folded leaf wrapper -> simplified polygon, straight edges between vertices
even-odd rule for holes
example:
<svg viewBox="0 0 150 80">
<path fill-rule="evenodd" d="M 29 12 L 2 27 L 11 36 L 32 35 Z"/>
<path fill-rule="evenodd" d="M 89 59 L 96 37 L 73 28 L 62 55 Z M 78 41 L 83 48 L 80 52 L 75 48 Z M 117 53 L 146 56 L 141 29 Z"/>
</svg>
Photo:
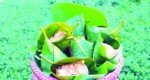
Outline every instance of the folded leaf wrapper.
<svg viewBox="0 0 150 80">
<path fill-rule="evenodd" d="M 51 65 L 51 68 L 50 68 L 53 73 L 54 76 L 60 79 L 65 79 L 65 80 L 69 78 L 73 78 L 77 75 L 80 75 L 77 73 L 84 74 L 86 74 L 91 73 L 89 74 L 93 73 L 88 71 L 91 71 L 96 72 L 95 69 L 96 71 L 96 66 L 94 61 L 92 60 L 94 59 L 88 58 L 81 58 L 73 57 L 70 57 L 66 58 L 54 63 L 54 64 Z M 66 68 L 67 67 L 71 67 L 71 65 L 73 69 L 76 69 L 76 72 L 72 70 L 69 69 L 71 68 L 66 69 Z M 64 75 L 58 75 L 57 72 L 57 68 L 58 70 L 59 68 L 58 72 L 60 70 L 61 71 L 60 73 Z M 69 73 L 76 73 L 78 74 L 72 74 L 72 75 Z M 64 67 L 65 69 L 59 69 L 60 68 L 61 68 Z M 82 65 L 77 65 L 80 63 L 81 64 L 82 62 Z M 75 67 L 76 65 L 76 67 L 77 68 L 73 67 L 73 63 Z M 84 65 L 82 61 L 84 60 Z M 64 73 L 61 73 L 63 72 L 64 70 Z M 71 72 L 72 71 L 74 72 Z"/>
<path fill-rule="evenodd" d="M 46 28 L 42 29 L 46 32 L 45 33 L 49 39 L 50 38 L 53 37 L 55 34 L 56 33 L 59 31 L 64 31 L 66 35 L 66 38 L 69 37 L 72 33 L 72 29 L 68 24 L 61 22 L 55 22 L 55 23 L 48 25 Z M 60 44 L 56 43 L 55 46 L 56 44 L 59 48 L 64 49 L 65 46 L 66 48 L 67 44 L 68 46 L 69 40 L 67 39 L 64 38 L 63 40 L 58 43 Z M 38 40 L 38 49 L 42 48 L 42 46 L 44 42 L 45 39 L 43 33 L 41 33 Z"/>
<path fill-rule="evenodd" d="M 111 46 L 105 43 L 102 43 L 102 44 L 99 49 L 99 52 L 101 56 L 110 60 L 111 59 L 116 56 L 117 53 L 115 49 Z"/>
<path fill-rule="evenodd" d="M 67 57 L 64 53 L 61 52 L 61 50 L 51 43 L 46 34 L 44 30 L 42 30 L 43 34 L 45 38 L 45 41 L 44 42 L 42 51 L 40 55 L 42 55 L 49 59 L 51 63 L 52 61 L 52 63 L 58 61 Z M 48 72 L 46 71 L 50 72 L 49 69 L 50 65 L 51 66 L 50 62 L 49 64 L 45 62 L 47 61 L 43 60 L 43 58 L 41 58 L 41 66 L 43 70 L 43 71 Z"/>
</svg>

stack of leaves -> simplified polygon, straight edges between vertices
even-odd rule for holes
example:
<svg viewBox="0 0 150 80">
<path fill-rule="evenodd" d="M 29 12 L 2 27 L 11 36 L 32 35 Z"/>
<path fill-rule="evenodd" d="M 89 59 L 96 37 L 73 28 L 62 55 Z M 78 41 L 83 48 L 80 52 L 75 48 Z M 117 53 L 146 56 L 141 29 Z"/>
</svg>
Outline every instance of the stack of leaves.
<svg viewBox="0 0 150 80">
<path fill-rule="evenodd" d="M 111 30 L 107 28 L 107 24 L 105 18 L 102 13 L 94 9 L 87 7 L 81 6 L 81 5 L 62 3 L 58 3 L 60 4 L 55 4 L 52 8 L 51 12 L 52 16 L 52 24 L 46 26 L 45 28 L 41 29 L 41 33 L 38 40 L 38 45 L 36 55 L 36 60 L 38 64 L 42 71 L 51 75 L 59 79 L 63 79 L 68 80 L 70 79 L 77 80 L 96 79 L 101 77 L 114 70 L 118 62 L 117 60 L 118 50 L 120 46 L 118 39 L 117 32 L 119 31 L 120 27 L 120 26 L 113 30 Z M 73 12 L 67 13 L 69 9 L 78 9 Z"/>
</svg>

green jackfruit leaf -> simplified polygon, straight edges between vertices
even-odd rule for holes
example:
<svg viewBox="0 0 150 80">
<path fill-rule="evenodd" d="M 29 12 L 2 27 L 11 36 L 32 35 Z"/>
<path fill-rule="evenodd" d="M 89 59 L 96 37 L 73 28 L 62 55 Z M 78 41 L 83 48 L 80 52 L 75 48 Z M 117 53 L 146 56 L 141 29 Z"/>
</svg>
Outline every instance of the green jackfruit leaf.
<svg viewBox="0 0 150 80">
<path fill-rule="evenodd" d="M 97 38 L 94 48 L 93 54 L 93 58 L 97 65 L 101 65 L 101 63 L 102 63 L 107 59 L 105 58 L 101 55 L 99 53 L 99 49 L 103 42 L 103 38 L 101 37 L 101 33 L 99 33 L 101 32 L 97 33 L 98 38 Z"/>
<path fill-rule="evenodd" d="M 68 23 L 73 29 L 73 36 L 84 36 L 85 34 L 85 24 L 83 15 L 79 15 L 77 16 L 76 16 L 70 19 L 65 23 Z"/>
<path fill-rule="evenodd" d="M 99 36 L 98 34 L 103 31 L 107 30 L 107 28 L 100 27 L 94 26 L 87 26 L 86 29 L 87 40 L 94 42 L 96 42 Z"/>
<path fill-rule="evenodd" d="M 106 63 L 104 63 L 97 68 L 98 72 L 98 74 L 107 74 L 108 73 L 108 69 L 107 68 Z"/>
<path fill-rule="evenodd" d="M 115 49 L 118 49 L 120 46 L 119 42 L 107 34 L 102 32 L 101 35 L 104 41 L 103 42 L 110 45 L 111 46 Z"/>
<path fill-rule="evenodd" d="M 93 43 L 86 40 L 85 39 L 84 37 L 79 37 L 75 38 L 75 36 L 70 42 L 71 49 L 74 57 L 83 58 L 92 58 L 93 47 Z"/>
<path fill-rule="evenodd" d="M 76 80 L 95 80 L 99 79 L 105 75 L 106 74 L 98 74 L 92 75 L 88 74 L 90 75 L 82 74 L 77 76 L 73 79 Z"/>
<path fill-rule="evenodd" d="M 100 26 L 107 27 L 107 23 L 105 18 L 103 14 L 101 14 L 103 13 L 93 8 L 88 7 L 77 4 L 67 3 L 56 3 L 54 4 L 53 4 L 50 11 L 50 15 L 52 20 L 52 22 L 57 22 L 59 21 L 64 22 L 68 20 L 69 19 L 70 19 L 75 16 L 78 15 L 82 14 L 84 17 L 84 18 L 86 25 L 91 26 Z"/>
<path fill-rule="evenodd" d="M 115 69 L 116 68 L 116 64 L 114 64 L 108 61 L 105 62 L 97 68 L 99 74 L 106 74 L 111 71 Z"/>
</svg>

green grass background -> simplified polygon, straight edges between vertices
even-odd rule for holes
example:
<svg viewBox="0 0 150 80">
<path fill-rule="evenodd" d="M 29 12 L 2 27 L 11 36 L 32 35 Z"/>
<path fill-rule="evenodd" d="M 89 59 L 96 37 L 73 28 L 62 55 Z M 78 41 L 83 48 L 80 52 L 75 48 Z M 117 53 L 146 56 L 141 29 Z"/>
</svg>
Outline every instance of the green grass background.
<svg viewBox="0 0 150 80">
<path fill-rule="evenodd" d="M 29 63 L 29 56 L 31 55 L 32 51 L 31 52 L 32 47 L 36 45 L 36 41 L 40 31 L 39 26 L 43 26 L 47 24 L 48 22 L 48 17 L 50 6 L 55 2 L 72 2 L 93 7 L 101 10 L 104 14 L 105 15 L 109 25 L 112 28 L 116 26 L 123 20 L 125 20 L 125 24 L 123 29 L 120 32 L 121 38 L 122 36 L 121 43 L 123 47 L 123 53 L 125 61 L 124 63 L 124 67 L 119 77 L 120 80 L 150 80 L 150 35 L 150 22 L 149 24 L 150 18 L 150 1 L 148 0 L 62 0 L 8 0 L 0 0 L 0 80 L 30 80 L 31 78 L 31 71 Z"/>
</svg>

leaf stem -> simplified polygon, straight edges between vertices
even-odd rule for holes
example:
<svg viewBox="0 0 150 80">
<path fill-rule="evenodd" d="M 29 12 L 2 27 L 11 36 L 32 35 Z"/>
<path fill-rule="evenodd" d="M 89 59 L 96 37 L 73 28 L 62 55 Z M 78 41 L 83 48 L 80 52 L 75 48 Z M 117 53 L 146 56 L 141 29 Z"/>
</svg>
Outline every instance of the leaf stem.
<svg viewBox="0 0 150 80">
<path fill-rule="evenodd" d="M 85 51 L 79 43 L 76 38 L 72 35 L 73 36 L 71 36 L 66 39 L 74 39 L 74 40 L 77 44 L 86 57 L 88 57 L 88 56 Z"/>
<path fill-rule="evenodd" d="M 44 55 L 40 54 L 39 56 L 44 59 L 47 63 L 52 64 L 54 64 L 54 62 L 49 61 Z"/>
<path fill-rule="evenodd" d="M 112 30 L 110 34 L 113 35 L 114 33 L 114 35 L 118 33 L 119 31 L 123 26 L 125 21 L 123 20 L 118 27 L 117 27 L 113 30 Z"/>
<path fill-rule="evenodd" d="M 41 28 L 41 30 L 45 38 L 47 38 L 47 36 L 44 30 Z"/>
<path fill-rule="evenodd" d="M 77 44 L 80 48 L 82 52 L 83 52 L 86 57 L 88 57 L 88 56 L 85 51 L 79 43 L 75 37 L 73 37 L 73 38 Z"/>
<path fill-rule="evenodd" d="M 79 26 L 80 22 L 78 21 L 73 27 L 73 31 Z"/>
<path fill-rule="evenodd" d="M 68 39 L 73 39 L 74 37 L 73 36 L 69 36 L 69 37 L 66 38 Z"/>
<path fill-rule="evenodd" d="M 48 47 L 51 53 L 53 53 L 53 57 L 54 57 L 55 57 L 54 54 L 54 50 L 52 50 L 49 48 L 52 47 L 54 49 L 53 45 L 52 44 L 48 38 L 44 30 L 41 28 L 43 34 L 45 38 L 48 43 Z M 53 59 L 54 62 L 54 58 Z M 41 53 L 41 55 L 42 55 L 42 54 Z M 44 58 L 44 55 L 43 56 Z M 46 59 L 46 58 L 45 57 L 45 59 Z"/>
<path fill-rule="evenodd" d="M 42 60 L 36 55 L 35 54 L 35 58 L 39 60 Z"/>
</svg>

